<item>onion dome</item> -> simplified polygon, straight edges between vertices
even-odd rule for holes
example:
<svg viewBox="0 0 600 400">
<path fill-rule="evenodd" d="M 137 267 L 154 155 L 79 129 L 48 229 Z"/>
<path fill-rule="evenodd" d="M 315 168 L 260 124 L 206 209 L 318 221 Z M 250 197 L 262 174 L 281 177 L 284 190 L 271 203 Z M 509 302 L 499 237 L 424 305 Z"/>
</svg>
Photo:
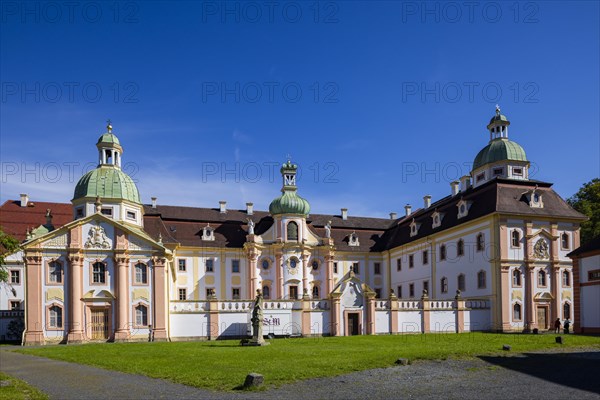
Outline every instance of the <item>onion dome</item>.
<svg viewBox="0 0 600 400">
<path fill-rule="evenodd" d="M 307 216 L 310 211 L 310 206 L 307 200 L 304 199 L 297 194 L 296 179 L 297 165 L 288 160 L 287 163 L 283 164 L 280 170 L 283 178 L 283 186 L 281 190 L 282 195 L 272 201 L 269 207 L 269 211 L 272 215 L 291 214 Z"/>
</svg>

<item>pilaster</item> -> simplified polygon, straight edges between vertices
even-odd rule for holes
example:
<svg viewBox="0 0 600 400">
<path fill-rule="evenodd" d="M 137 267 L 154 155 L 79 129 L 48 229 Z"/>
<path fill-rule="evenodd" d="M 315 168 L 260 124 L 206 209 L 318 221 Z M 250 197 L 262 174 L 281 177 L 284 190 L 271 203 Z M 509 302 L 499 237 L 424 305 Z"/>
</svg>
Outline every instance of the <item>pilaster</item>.
<svg viewBox="0 0 600 400">
<path fill-rule="evenodd" d="M 70 268 L 69 279 L 70 317 L 69 321 L 68 342 L 71 343 L 77 343 L 82 342 L 85 338 L 84 333 L 83 312 L 82 291 L 82 282 L 84 259 L 82 254 L 78 253 L 70 253 L 68 257 L 69 266 Z"/>
<path fill-rule="evenodd" d="M 24 345 L 35 345 L 44 344 L 44 338 L 42 312 L 43 305 L 42 292 L 42 260 L 41 253 L 35 252 L 26 252 L 24 257 L 26 278 L 26 303 L 27 307 L 26 316 L 26 327 L 24 339 Z"/>
<path fill-rule="evenodd" d="M 168 340 L 166 328 L 167 308 L 166 285 L 166 259 L 159 256 L 152 258 L 153 270 L 153 287 L 154 303 L 153 305 L 154 313 L 153 325 L 154 341 L 163 341 Z"/>
</svg>

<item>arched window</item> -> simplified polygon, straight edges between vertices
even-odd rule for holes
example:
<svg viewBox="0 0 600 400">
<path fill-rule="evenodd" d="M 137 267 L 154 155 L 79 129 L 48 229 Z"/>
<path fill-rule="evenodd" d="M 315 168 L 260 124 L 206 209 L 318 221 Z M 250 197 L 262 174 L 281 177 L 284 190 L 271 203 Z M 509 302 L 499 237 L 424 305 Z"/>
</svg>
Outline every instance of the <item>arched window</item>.
<svg viewBox="0 0 600 400">
<path fill-rule="evenodd" d="M 569 236 L 566 232 L 561 235 L 561 241 L 562 249 L 567 250 L 570 248 L 569 241 Z"/>
<path fill-rule="evenodd" d="M 484 237 L 483 233 L 480 233 L 477 235 L 476 244 L 477 251 L 483 251 L 485 246 Z"/>
<path fill-rule="evenodd" d="M 520 287 L 521 285 L 521 274 L 519 270 L 518 269 L 514 269 L 512 274 L 513 280 L 513 286 L 516 287 Z"/>
<path fill-rule="evenodd" d="M 292 221 L 287 224 L 287 240 L 290 241 L 297 241 L 298 239 L 298 226 L 296 222 Z"/>
<path fill-rule="evenodd" d="M 63 326 L 63 318 L 62 311 L 63 311 L 61 307 L 57 305 L 54 305 L 49 308 L 49 319 L 48 323 L 50 327 L 55 328 L 62 328 Z"/>
<path fill-rule="evenodd" d="M 569 271 L 563 271 L 562 276 L 562 282 L 564 287 L 569 287 L 570 285 L 570 275 Z"/>
<path fill-rule="evenodd" d="M 315 284 L 312 289 L 312 298 L 314 299 L 318 299 L 320 298 L 319 293 L 319 286 Z"/>
<path fill-rule="evenodd" d="M 464 242 L 461 238 L 457 243 L 457 256 L 463 256 L 464 254 Z"/>
<path fill-rule="evenodd" d="M 515 303 L 513 306 L 513 320 L 517 321 L 521 321 L 522 319 L 521 305 L 519 303 Z"/>
<path fill-rule="evenodd" d="M 147 267 L 145 264 L 141 263 L 137 263 L 135 266 L 135 283 L 140 284 L 147 284 Z"/>
<path fill-rule="evenodd" d="M 442 277 L 440 281 L 441 292 L 443 293 L 447 293 L 448 291 L 448 280 L 446 277 Z"/>
<path fill-rule="evenodd" d="M 459 274 L 457 278 L 457 280 L 458 290 L 463 291 L 467 290 L 466 289 L 465 276 L 464 274 Z"/>
<path fill-rule="evenodd" d="M 94 283 L 98 283 L 102 284 L 106 283 L 106 266 L 104 263 L 100 262 L 95 262 L 92 267 L 92 282 Z"/>
<path fill-rule="evenodd" d="M 147 326 L 148 324 L 148 309 L 145 305 L 141 304 L 138 304 L 135 308 L 135 320 L 136 326 Z"/>
<path fill-rule="evenodd" d="M 571 308 L 570 303 L 564 303 L 563 308 L 563 318 L 566 319 L 570 319 L 571 315 Z"/>
<path fill-rule="evenodd" d="M 440 260 L 446 260 L 446 247 L 445 245 L 441 245 L 440 248 Z"/>
<path fill-rule="evenodd" d="M 512 237 L 512 246 L 515 247 L 520 247 L 520 234 L 518 230 L 513 230 L 511 235 Z"/>
<path fill-rule="evenodd" d="M 269 299 L 271 298 L 270 293 L 270 286 L 266 285 L 265 284 L 262 288 L 263 296 L 264 299 Z"/>
<path fill-rule="evenodd" d="M 546 279 L 546 275 L 545 271 L 540 270 L 538 273 L 538 286 L 543 287 L 545 287 L 547 284 Z"/>
<path fill-rule="evenodd" d="M 477 277 L 478 285 L 478 289 L 484 289 L 486 286 L 486 272 L 482 270 L 478 272 Z"/>
</svg>

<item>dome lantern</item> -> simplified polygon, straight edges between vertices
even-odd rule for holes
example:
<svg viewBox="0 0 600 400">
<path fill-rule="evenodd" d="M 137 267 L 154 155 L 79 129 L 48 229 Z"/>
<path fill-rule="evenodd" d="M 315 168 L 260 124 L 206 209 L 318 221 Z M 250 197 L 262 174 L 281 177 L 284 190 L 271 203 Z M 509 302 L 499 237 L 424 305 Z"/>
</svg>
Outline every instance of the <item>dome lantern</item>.
<svg viewBox="0 0 600 400">
<path fill-rule="evenodd" d="M 282 195 L 272 201 L 269 207 L 269 212 L 273 215 L 289 214 L 307 216 L 310 211 L 310 206 L 307 200 L 304 199 L 297 194 L 296 177 L 298 165 L 294 164 L 289 160 L 281 166 L 280 172 L 283 180 L 283 185 L 281 190 Z"/>
</svg>

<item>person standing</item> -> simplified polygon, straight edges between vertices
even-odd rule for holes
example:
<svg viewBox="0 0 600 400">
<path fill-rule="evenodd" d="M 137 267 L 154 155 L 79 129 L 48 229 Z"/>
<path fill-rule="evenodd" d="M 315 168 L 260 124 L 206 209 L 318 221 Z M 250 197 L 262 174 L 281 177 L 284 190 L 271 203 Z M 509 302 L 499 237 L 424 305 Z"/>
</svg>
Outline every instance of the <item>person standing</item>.
<svg viewBox="0 0 600 400">
<path fill-rule="evenodd" d="M 564 330 L 564 334 L 569 334 L 570 322 L 568 318 L 564 321 L 564 326 L 563 324 Z"/>
<path fill-rule="evenodd" d="M 555 333 L 560 333 L 561 323 L 560 318 L 557 318 L 555 322 L 554 327 Z"/>
</svg>

